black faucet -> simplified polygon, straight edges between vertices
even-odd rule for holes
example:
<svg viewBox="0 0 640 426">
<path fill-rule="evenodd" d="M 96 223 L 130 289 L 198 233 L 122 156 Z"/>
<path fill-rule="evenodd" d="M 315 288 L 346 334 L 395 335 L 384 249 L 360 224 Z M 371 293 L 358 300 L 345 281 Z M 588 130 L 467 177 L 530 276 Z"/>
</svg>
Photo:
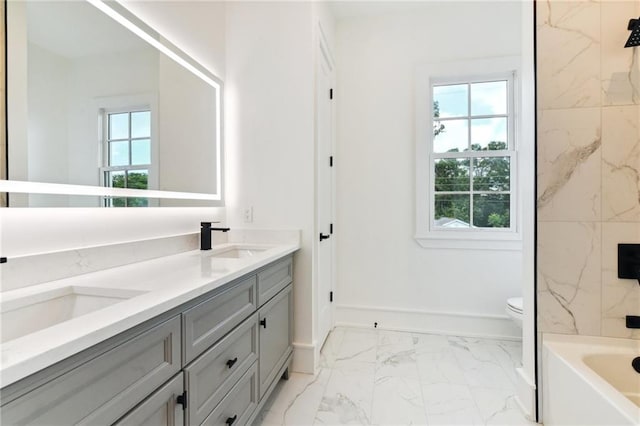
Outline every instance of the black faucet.
<svg viewBox="0 0 640 426">
<path fill-rule="evenodd" d="M 627 315 L 626 318 L 626 328 L 633 329 L 640 329 L 640 316 L 631 315 Z"/>
<path fill-rule="evenodd" d="M 212 223 L 220 223 L 218 222 L 201 222 L 201 227 L 200 250 L 210 250 L 212 247 L 212 239 L 211 232 L 214 231 L 228 232 L 231 228 L 225 228 L 211 227 Z"/>
<path fill-rule="evenodd" d="M 626 243 L 622 244 L 618 244 L 618 278 L 623 279 L 636 279 L 640 285 L 640 244 L 629 244 Z"/>
</svg>

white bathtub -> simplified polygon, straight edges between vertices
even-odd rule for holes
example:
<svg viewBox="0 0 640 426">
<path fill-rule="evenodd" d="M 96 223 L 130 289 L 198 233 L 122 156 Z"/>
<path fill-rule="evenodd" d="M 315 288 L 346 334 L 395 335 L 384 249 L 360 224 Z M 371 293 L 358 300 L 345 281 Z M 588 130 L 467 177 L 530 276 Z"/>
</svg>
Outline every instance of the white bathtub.
<svg viewBox="0 0 640 426">
<path fill-rule="evenodd" d="M 546 426 L 561 425 L 604 425 L 608 426 L 629 425 L 640 425 L 640 375 L 634 371 L 631 364 L 634 357 L 640 356 L 640 340 L 564 335 L 545 334 L 543 338 L 542 382 L 543 390 L 542 399 L 543 421 Z"/>
</svg>

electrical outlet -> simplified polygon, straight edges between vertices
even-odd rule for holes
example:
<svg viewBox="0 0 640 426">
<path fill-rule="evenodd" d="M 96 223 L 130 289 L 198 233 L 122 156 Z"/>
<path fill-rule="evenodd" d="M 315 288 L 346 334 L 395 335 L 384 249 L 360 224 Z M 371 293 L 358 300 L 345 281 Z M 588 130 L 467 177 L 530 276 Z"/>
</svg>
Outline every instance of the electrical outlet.
<svg viewBox="0 0 640 426">
<path fill-rule="evenodd" d="M 253 207 L 247 207 L 243 209 L 243 219 L 244 223 L 252 223 L 253 221 Z"/>
</svg>

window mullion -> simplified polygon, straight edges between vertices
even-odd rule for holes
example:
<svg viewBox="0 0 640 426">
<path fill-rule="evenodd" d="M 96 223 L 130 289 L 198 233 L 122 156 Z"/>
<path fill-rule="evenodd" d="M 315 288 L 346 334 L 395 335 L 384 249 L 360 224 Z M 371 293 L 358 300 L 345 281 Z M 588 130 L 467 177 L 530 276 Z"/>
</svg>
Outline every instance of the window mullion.
<svg viewBox="0 0 640 426">
<path fill-rule="evenodd" d="M 128 157 L 129 155 L 128 163 L 129 167 L 132 163 L 132 113 L 128 111 Z"/>
<path fill-rule="evenodd" d="M 457 152 L 435 153 L 432 154 L 433 159 L 450 159 L 457 158 L 461 159 L 470 158 L 493 157 L 511 157 L 516 153 L 512 151 L 498 150 L 493 151 L 473 151 Z"/>
<path fill-rule="evenodd" d="M 473 158 L 469 158 L 469 227 L 473 229 L 474 217 L 474 178 L 473 180 L 474 172 L 474 163 Z"/>
<path fill-rule="evenodd" d="M 459 120 L 464 119 L 470 117 L 476 119 L 480 119 L 503 118 L 507 118 L 507 120 L 509 116 L 508 114 L 480 115 L 475 115 L 469 114 L 464 116 L 442 117 L 438 117 L 438 121 L 442 122 Z"/>
</svg>

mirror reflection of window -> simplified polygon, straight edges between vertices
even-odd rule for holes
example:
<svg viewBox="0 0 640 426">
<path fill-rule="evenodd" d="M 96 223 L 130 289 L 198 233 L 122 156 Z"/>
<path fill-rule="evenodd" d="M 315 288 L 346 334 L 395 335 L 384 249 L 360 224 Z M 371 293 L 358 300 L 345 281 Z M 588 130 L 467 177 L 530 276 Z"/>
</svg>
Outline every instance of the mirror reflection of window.
<svg viewBox="0 0 640 426">
<path fill-rule="evenodd" d="M 7 73 L 15 77 L 7 81 L 8 106 L 13 106 L 7 125 L 8 179 L 33 183 L 64 184 L 75 185 L 73 196 L 58 197 L 47 194 L 12 194 L 10 205 L 17 207 L 35 206 L 90 207 L 123 205 L 188 206 L 222 204 L 221 131 L 222 82 L 204 67 L 154 31 L 119 3 L 100 0 L 96 2 L 55 0 L 47 1 L 24 0 L 0 3 L 7 9 Z M 108 187 L 145 188 L 154 192 L 154 198 L 106 200 L 105 195 L 115 192 Z M 130 30 L 130 24 L 147 33 L 149 38 L 158 41 L 151 44 Z M 111 114 L 113 132 L 126 131 L 127 135 L 114 135 L 108 143 L 109 117 L 104 114 Z M 174 197 L 168 192 L 183 192 L 180 201 L 168 201 Z M 150 122 L 143 134 L 137 120 Z M 99 197 L 79 196 L 78 192 L 103 195 Z M 53 191 L 63 194 L 68 188 L 52 187 Z"/>
<path fill-rule="evenodd" d="M 149 189 L 149 171 L 151 167 L 151 111 L 148 106 L 144 108 L 126 108 L 115 111 L 103 110 L 102 115 L 103 139 L 103 164 L 101 170 L 104 186 L 118 188 Z M 109 207 L 146 207 L 150 204 L 148 198 L 130 197 L 107 197 L 104 204 Z"/>
</svg>

